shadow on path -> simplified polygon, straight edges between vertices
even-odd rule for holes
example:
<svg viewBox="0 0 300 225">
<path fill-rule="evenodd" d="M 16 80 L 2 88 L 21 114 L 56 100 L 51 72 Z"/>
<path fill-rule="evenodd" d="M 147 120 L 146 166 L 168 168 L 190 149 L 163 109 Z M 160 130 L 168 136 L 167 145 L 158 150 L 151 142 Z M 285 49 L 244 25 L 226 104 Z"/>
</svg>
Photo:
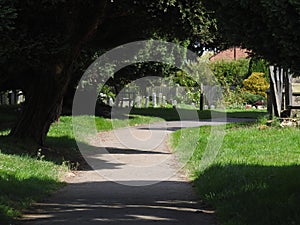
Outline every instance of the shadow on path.
<svg viewBox="0 0 300 225">
<path fill-rule="evenodd" d="M 197 200 L 192 191 L 190 184 L 186 182 L 168 181 L 149 186 L 138 187 L 126 186 L 111 182 L 105 181 L 95 182 L 72 184 L 66 187 L 49 200 L 35 205 L 25 220 L 22 225 L 80 225 L 86 224 L 93 225 L 103 224 L 120 225 L 135 225 L 158 224 L 162 225 L 173 224 L 184 225 L 182 224 L 197 225 L 214 224 L 214 216 L 210 215 L 213 213 L 208 207 Z"/>
</svg>

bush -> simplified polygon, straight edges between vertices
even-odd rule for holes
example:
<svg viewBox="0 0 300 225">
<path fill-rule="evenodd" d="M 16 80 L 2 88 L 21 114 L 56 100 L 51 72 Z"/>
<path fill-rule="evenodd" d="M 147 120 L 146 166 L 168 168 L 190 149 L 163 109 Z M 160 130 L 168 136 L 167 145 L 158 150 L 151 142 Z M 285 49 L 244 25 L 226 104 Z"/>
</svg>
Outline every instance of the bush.
<svg viewBox="0 0 300 225">
<path fill-rule="evenodd" d="M 268 77 L 269 71 L 269 64 L 266 60 L 254 57 L 254 58 L 251 59 L 249 69 L 249 76 L 254 72 L 260 72 L 264 73 L 264 76 L 268 82 L 269 80 L 269 75 Z"/>
<path fill-rule="evenodd" d="M 227 88 L 224 88 L 223 93 L 223 102 L 226 108 L 229 109 L 243 109 L 246 101 L 245 100 L 245 96 L 243 91 L 238 87 L 234 90 L 230 90 L 228 86 Z"/>
<path fill-rule="evenodd" d="M 266 90 L 269 88 L 269 84 L 265 78 L 264 75 L 264 73 L 254 72 L 249 76 L 250 77 L 243 81 L 243 86 L 242 90 L 246 92 L 248 92 L 255 95 L 259 95 L 265 98 L 267 98 Z"/>
<path fill-rule="evenodd" d="M 264 97 L 260 95 L 256 95 L 248 92 L 244 92 L 244 98 L 246 103 L 254 105 L 253 104 L 260 100 L 265 100 Z"/>
<path fill-rule="evenodd" d="M 211 70 L 222 86 L 242 86 L 243 81 L 244 79 L 247 75 L 249 67 L 249 59 L 238 59 L 240 60 L 232 61 L 220 61 L 212 62 L 210 65 Z"/>
</svg>

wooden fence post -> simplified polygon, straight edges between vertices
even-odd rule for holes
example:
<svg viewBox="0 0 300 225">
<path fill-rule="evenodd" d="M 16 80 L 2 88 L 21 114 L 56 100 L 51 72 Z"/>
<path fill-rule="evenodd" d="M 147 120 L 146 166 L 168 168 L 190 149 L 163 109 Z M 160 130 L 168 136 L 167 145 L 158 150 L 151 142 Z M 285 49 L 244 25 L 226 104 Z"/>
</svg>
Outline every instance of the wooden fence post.
<svg viewBox="0 0 300 225">
<path fill-rule="evenodd" d="M 282 69 L 278 67 L 270 66 L 270 93 L 272 97 L 273 108 L 274 116 L 279 117 L 281 116 L 282 96 L 283 88 L 283 69 Z"/>
</svg>

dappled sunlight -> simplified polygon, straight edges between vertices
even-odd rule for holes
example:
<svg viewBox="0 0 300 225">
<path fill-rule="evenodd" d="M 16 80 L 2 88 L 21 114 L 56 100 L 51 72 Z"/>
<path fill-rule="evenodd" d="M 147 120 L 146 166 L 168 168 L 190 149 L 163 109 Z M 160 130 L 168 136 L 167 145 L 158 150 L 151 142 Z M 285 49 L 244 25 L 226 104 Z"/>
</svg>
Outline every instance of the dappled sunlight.
<svg viewBox="0 0 300 225">
<path fill-rule="evenodd" d="M 149 222 L 149 224 L 156 222 L 160 224 L 210 224 L 214 212 L 208 206 L 195 200 L 195 195 L 189 191 L 190 187 L 186 182 L 165 181 L 151 186 L 143 187 L 130 187 L 106 181 L 98 182 L 92 182 L 72 184 L 64 188 L 64 191 L 57 194 L 44 202 L 34 204 L 33 209 L 25 215 L 22 221 L 26 224 L 47 224 L 51 225 L 62 224 L 98 224 L 102 222 L 107 222 L 118 225 L 127 224 L 132 224 L 137 225 L 143 222 Z"/>
</svg>

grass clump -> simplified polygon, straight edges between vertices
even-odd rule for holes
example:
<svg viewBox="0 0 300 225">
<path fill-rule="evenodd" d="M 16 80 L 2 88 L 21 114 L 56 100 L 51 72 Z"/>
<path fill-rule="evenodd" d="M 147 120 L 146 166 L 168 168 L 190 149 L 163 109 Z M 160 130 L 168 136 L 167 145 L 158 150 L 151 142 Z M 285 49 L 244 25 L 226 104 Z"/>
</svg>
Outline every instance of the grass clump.
<svg viewBox="0 0 300 225">
<path fill-rule="evenodd" d="M 210 166 L 204 170 L 201 170 L 201 160 L 211 133 L 211 128 L 207 127 L 187 129 L 182 132 L 178 131 L 174 134 L 172 140 L 173 148 L 177 147 L 177 151 L 182 159 L 185 155 L 186 149 L 178 146 L 193 147 L 188 144 L 197 141 L 194 152 L 189 161 L 187 167 L 198 191 L 200 196 L 208 203 L 215 208 L 218 217 L 222 225 L 289 225 L 300 224 L 300 141 L 300 130 L 295 128 L 281 128 L 271 127 L 261 130 L 256 124 L 248 125 L 243 124 L 242 126 L 235 124 L 226 126 L 226 134 L 220 149 L 218 155 Z M 178 143 L 179 135 L 184 136 L 182 143 Z"/>
</svg>

